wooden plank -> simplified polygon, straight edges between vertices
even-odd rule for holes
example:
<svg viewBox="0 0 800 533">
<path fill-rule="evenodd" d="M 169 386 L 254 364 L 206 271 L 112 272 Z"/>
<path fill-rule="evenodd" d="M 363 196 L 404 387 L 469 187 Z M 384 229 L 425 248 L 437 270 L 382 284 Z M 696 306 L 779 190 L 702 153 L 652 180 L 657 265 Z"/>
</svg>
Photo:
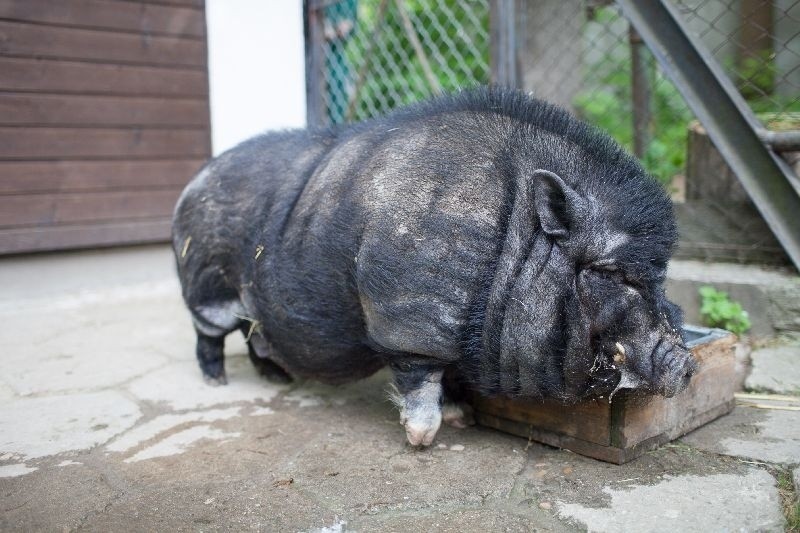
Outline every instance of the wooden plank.
<svg viewBox="0 0 800 533">
<path fill-rule="evenodd" d="M 472 400 L 477 411 L 497 416 L 513 421 L 534 426 L 541 430 L 545 430 L 603 445 L 610 444 L 610 422 L 611 411 L 607 401 L 587 402 L 566 406 L 552 401 L 532 402 L 502 397 L 488 398 L 477 396 Z"/>
<path fill-rule="evenodd" d="M 138 220 L 121 221 L 109 224 L 79 225 L 62 226 L 47 228 L 23 228 L 7 230 L 0 230 L 0 254 L 5 254 L 87 247 L 107 246 L 123 244 L 131 244 L 168 241 L 172 220 L 165 218 L 150 220 Z"/>
<path fill-rule="evenodd" d="M 620 398 L 616 407 L 621 411 L 620 419 L 616 428 L 618 432 L 612 437 L 612 442 L 621 447 L 628 447 L 660 434 L 678 436 L 685 421 L 692 421 L 698 416 L 713 409 L 719 405 L 734 401 L 735 377 L 735 365 L 733 349 L 736 339 L 732 334 L 711 343 L 699 346 L 693 350 L 700 369 L 683 392 L 671 398 L 653 395 L 641 396 L 626 394 Z"/>
<path fill-rule="evenodd" d="M 616 464 L 623 464 L 638 457 L 647 452 L 654 449 L 728 413 L 733 410 L 736 403 L 732 401 L 718 405 L 705 412 L 696 415 L 688 420 L 673 432 L 659 434 L 642 441 L 637 442 L 626 448 L 602 445 L 557 433 L 537 428 L 531 425 L 476 411 L 476 420 L 480 425 L 492 428 L 533 441 L 539 442 L 555 447 L 572 451 L 589 457 Z"/>
<path fill-rule="evenodd" d="M 186 160 L 126 161 L 54 161 L 0 162 L 0 194 L 23 193 L 68 192 L 96 191 L 120 189 L 140 189 L 156 187 L 179 187 L 185 185 L 204 163 L 206 159 L 188 159 Z"/>
<path fill-rule="evenodd" d="M 110 63 L 135 63 L 149 65 L 175 65 L 202 68 L 206 65 L 206 50 L 204 41 L 185 39 L 179 37 L 139 35 L 120 32 L 57 27 L 6 21 L 0 21 L 0 51 L 3 55 L 98 61 Z"/>
<path fill-rule="evenodd" d="M 731 353 L 731 361 L 718 361 L 704 368 L 692 381 L 689 387 L 679 395 L 669 399 L 657 396 L 636 399 L 632 398 L 625 401 L 622 416 L 618 427 L 619 431 L 614 443 L 622 447 L 630 446 L 652 437 L 663 434 L 669 435 L 677 431 L 679 437 L 681 427 L 686 420 L 694 420 L 697 415 L 707 412 L 719 405 L 733 400 L 735 372 Z"/>
<path fill-rule="evenodd" d="M 611 463 L 622 464 L 627 460 L 625 451 L 619 448 L 595 443 L 571 436 L 551 431 L 541 429 L 531 424 L 507 419 L 500 416 L 491 415 L 483 412 L 476 412 L 475 416 L 478 424 L 495 429 L 533 441 L 540 442 L 558 448 L 565 449 Z"/>
<path fill-rule="evenodd" d="M 168 158 L 205 157 L 210 154 L 210 144 L 208 132 L 204 130 L 182 130 L 162 129 L 158 130 L 128 129 L 58 128 L 20 128 L 0 127 L 0 159 L 16 160 L 35 159 L 82 159 L 115 157 L 128 159 L 143 158 Z"/>
<path fill-rule="evenodd" d="M 202 38 L 206 35 L 204 15 L 202 11 L 186 7 L 120 2 L 111 2 L 104 0 L 71 0 L 67 3 L 63 0 L 0 0 L 0 18 L 41 23 L 100 29 L 111 29 L 146 34 L 161 34 Z"/>
<path fill-rule="evenodd" d="M 54 95 L 23 93 L 0 93 L 0 125 L 122 126 L 185 126 L 209 128 L 209 113 L 208 104 L 205 99 L 177 99 L 101 96 L 65 95 Z"/>
<path fill-rule="evenodd" d="M 142 218 L 170 217 L 182 188 L 124 191 L 0 196 L 0 228 L 8 228 L 32 226 L 40 227 L 61 224 L 69 224 Z"/>
<path fill-rule="evenodd" d="M 481 424 L 530 439 L 565 448 L 595 458 L 619 464 L 630 460 L 664 443 L 674 439 L 731 411 L 735 404 L 733 392 L 737 384 L 733 348 L 737 337 L 718 330 L 707 330 L 691 349 L 700 366 L 687 389 L 670 399 L 623 391 L 616 395 L 609 409 L 611 417 L 594 419 L 578 415 L 589 428 L 580 428 L 581 432 L 591 433 L 591 426 L 596 425 L 610 430 L 610 439 L 607 443 L 585 438 L 586 433 L 579 433 L 572 429 L 576 408 L 582 408 L 582 404 L 561 407 L 560 413 L 556 407 L 538 402 L 499 402 L 475 396 L 472 400 L 476 411 L 476 420 Z"/>
<path fill-rule="evenodd" d="M 0 90 L 43 92 L 175 97 L 206 97 L 208 92 L 206 71 L 189 70 L 123 65 L 110 65 L 40 59 L 5 58 L 0 56 Z"/>
</svg>

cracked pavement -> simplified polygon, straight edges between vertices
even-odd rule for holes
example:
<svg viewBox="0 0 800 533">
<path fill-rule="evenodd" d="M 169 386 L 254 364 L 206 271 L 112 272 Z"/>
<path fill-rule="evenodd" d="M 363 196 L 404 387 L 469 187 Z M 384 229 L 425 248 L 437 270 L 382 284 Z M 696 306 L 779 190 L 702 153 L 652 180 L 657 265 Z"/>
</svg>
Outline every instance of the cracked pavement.
<svg viewBox="0 0 800 533">
<path fill-rule="evenodd" d="M 734 413 L 623 466 L 607 464 L 483 428 L 443 428 L 430 448 L 419 450 L 407 446 L 398 415 L 387 394 L 388 375 L 384 372 L 348 386 L 332 387 L 307 382 L 278 387 L 259 378 L 249 362 L 241 336 L 231 336 L 226 349 L 229 386 L 215 388 L 204 385 L 193 356 L 193 331 L 180 298 L 169 249 L 159 246 L 3 259 L 0 263 L 0 354 L 4 370 L 0 378 L 0 529 L 118 531 L 171 530 L 348 531 L 620 531 L 782 531 L 785 525 L 776 471 L 797 473 L 800 456 L 800 412 L 738 406 Z"/>
</svg>

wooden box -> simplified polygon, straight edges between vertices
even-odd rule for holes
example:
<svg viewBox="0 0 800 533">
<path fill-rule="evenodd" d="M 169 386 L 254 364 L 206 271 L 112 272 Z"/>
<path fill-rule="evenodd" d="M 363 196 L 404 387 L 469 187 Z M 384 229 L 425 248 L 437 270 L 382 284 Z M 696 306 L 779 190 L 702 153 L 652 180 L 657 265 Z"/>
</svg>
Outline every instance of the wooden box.
<svg viewBox="0 0 800 533">
<path fill-rule="evenodd" d="M 621 464 L 678 437 L 731 411 L 735 405 L 734 394 L 736 386 L 734 353 L 735 335 L 723 330 L 687 326 L 684 331 L 687 345 L 699 363 L 699 370 L 683 393 L 670 398 L 621 390 L 610 401 L 602 399 L 567 406 L 554 402 L 532 402 L 499 397 L 489 398 L 474 395 L 472 401 L 477 422 L 482 425 L 605 461 Z"/>
</svg>

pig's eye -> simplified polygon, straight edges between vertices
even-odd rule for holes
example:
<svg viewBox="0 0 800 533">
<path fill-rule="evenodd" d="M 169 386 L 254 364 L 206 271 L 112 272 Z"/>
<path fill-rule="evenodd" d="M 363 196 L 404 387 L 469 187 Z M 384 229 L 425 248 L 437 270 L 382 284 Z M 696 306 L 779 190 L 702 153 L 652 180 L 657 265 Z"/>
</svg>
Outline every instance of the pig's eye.
<svg viewBox="0 0 800 533">
<path fill-rule="evenodd" d="M 598 263 L 591 265 L 590 268 L 600 275 L 606 278 L 612 279 L 638 292 L 642 290 L 642 285 L 637 281 L 632 279 L 619 269 L 617 265 L 612 263 Z"/>
<path fill-rule="evenodd" d="M 589 265 L 589 268 L 600 273 L 617 272 L 618 268 L 616 264 L 609 262 L 600 262 L 594 263 Z"/>
</svg>

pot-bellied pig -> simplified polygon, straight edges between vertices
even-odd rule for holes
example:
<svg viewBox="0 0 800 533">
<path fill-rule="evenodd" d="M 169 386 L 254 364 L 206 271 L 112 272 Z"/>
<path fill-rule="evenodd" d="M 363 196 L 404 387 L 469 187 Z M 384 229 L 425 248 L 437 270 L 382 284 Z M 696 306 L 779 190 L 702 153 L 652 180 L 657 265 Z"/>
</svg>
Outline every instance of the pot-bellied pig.
<svg viewBox="0 0 800 533">
<path fill-rule="evenodd" d="M 236 329 L 246 333 L 252 359 L 263 374 L 276 380 L 296 376 L 336 383 L 363 377 L 388 364 L 393 374 L 408 442 L 430 445 L 442 421 L 442 403 L 458 426 L 459 409 L 448 410 L 442 382 L 457 381 L 483 393 L 574 401 L 611 394 L 620 387 L 638 387 L 671 396 L 685 387 L 696 366 L 680 337 L 681 311 L 664 296 L 665 269 L 677 235 L 671 203 L 661 186 L 613 140 L 562 110 L 514 90 L 482 88 L 442 97 L 352 126 L 269 133 L 252 138 L 209 162 L 186 188 L 176 207 L 172 239 L 184 295 L 198 335 L 196 355 L 207 381 L 224 385 L 223 338 Z"/>
</svg>

